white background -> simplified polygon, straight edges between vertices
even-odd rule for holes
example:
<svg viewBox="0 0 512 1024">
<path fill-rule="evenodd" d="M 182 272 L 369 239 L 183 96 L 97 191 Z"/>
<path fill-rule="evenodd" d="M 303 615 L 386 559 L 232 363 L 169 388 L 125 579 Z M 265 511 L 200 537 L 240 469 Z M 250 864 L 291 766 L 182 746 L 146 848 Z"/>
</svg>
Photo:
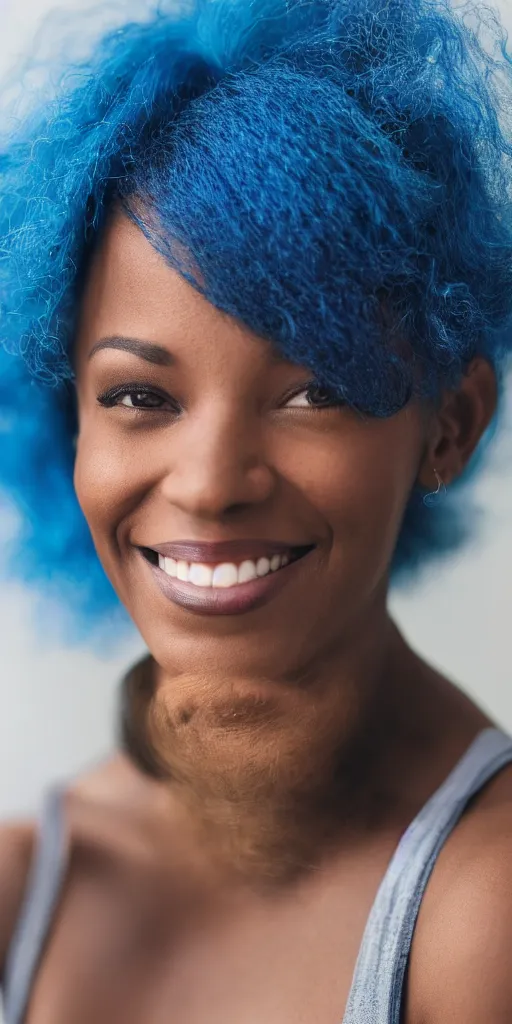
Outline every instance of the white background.
<svg viewBox="0 0 512 1024">
<path fill-rule="evenodd" d="M 142 647 L 136 638 L 109 661 L 97 659 L 85 650 L 43 648 L 30 627 L 31 599 L 12 586 L 0 588 L 0 620 L 2 660 L 0 679 L 0 817 L 33 811 L 45 786 L 53 779 L 69 776 L 108 752 L 113 746 L 116 690 L 121 673 Z M 512 730 L 511 632 L 512 504 L 511 443 L 504 432 L 486 472 L 480 477 L 476 493 L 486 513 L 483 536 L 462 555 L 432 571 L 416 590 L 392 598 L 398 620 L 414 644 L 467 689 L 508 728 Z M 41 0 L 28 0 L 29 5 L 0 0 L 0 69 L 6 69 L 26 47 L 40 13 L 52 6 Z M 505 19 L 512 25 L 510 0 L 506 0 Z"/>
</svg>

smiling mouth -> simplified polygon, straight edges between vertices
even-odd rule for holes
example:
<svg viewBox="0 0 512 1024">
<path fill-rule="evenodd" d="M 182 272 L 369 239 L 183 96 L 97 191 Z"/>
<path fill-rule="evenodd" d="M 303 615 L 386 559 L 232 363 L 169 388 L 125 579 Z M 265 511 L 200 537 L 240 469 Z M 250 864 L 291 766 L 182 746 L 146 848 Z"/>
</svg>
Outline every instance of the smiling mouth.
<svg viewBox="0 0 512 1024">
<path fill-rule="evenodd" d="M 141 548 L 141 553 L 152 566 L 157 567 L 172 580 L 191 585 L 201 591 L 206 592 L 214 590 L 233 590 L 239 587 L 278 573 L 290 565 L 300 560 L 312 550 L 312 545 L 291 547 L 279 553 L 270 552 L 253 559 L 247 558 L 237 561 L 208 562 L 168 557 L 150 548 Z"/>
</svg>

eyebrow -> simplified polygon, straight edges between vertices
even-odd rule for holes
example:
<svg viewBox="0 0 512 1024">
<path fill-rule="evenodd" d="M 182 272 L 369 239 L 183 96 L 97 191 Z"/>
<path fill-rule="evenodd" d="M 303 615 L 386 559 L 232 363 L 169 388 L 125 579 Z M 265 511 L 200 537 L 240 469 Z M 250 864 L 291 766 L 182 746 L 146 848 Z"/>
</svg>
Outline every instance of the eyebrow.
<svg viewBox="0 0 512 1024">
<path fill-rule="evenodd" d="M 88 356 L 89 361 L 97 352 L 106 349 L 112 349 L 125 351 L 138 357 L 150 363 L 163 366 L 172 365 L 174 361 L 173 356 L 165 347 L 155 343 L 136 338 L 114 335 L 100 339 L 93 347 Z"/>
</svg>

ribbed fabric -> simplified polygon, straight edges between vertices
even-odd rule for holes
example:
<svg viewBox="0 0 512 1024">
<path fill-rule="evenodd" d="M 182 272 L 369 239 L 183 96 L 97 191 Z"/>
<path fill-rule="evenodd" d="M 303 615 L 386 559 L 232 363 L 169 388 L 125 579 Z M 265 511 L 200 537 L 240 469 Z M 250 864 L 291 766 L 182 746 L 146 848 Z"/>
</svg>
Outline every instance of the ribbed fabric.
<svg viewBox="0 0 512 1024">
<path fill-rule="evenodd" d="M 3 996 L 4 1024 L 23 1024 L 34 979 L 54 917 L 66 874 L 68 854 L 67 834 L 64 811 L 64 794 L 56 789 L 48 792 L 42 810 L 36 851 L 27 883 L 26 893 L 7 957 L 4 975 Z"/>
<path fill-rule="evenodd" d="M 342 1024 L 399 1024 L 404 978 L 417 916 L 428 881 L 440 852 L 472 797 L 503 767 L 512 761 L 512 738 L 494 728 L 482 731 L 442 785 L 424 806 L 402 837 L 382 882 L 367 923 Z"/>
<path fill-rule="evenodd" d="M 342 1024 L 399 1024 L 404 977 L 416 920 L 425 889 L 440 851 L 472 798 L 499 770 L 512 761 L 512 738 L 497 729 L 487 729 L 478 736 L 442 785 L 421 810 L 401 839 L 380 887 L 367 923 Z M 5 1024 L 23 1024 L 34 979 L 55 913 L 67 869 L 67 843 L 62 792 L 53 791 L 43 807 L 38 848 L 28 883 L 26 895 L 7 961 L 4 991 Z"/>
</svg>

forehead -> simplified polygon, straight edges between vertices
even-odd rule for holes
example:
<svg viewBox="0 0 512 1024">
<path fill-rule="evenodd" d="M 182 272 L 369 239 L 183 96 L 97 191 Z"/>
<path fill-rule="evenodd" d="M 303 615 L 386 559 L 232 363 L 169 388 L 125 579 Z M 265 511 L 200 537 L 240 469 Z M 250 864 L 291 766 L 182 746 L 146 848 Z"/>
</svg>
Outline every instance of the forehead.
<svg viewBox="0 0 512 1024">
<path fill-rule="evenodd" d="M 109 219 L 92 260 L 83 298 L 81 319 L 84 326 L 94 325 L 95 331 L 113 318 L 140 321 L 149 325 L 160 320 L 169 325 L 169 314 L 172 310 L 172 321 L 184 322 L 192 316 L 214 315 L 216 311 L 201 299 L 200 294 L 190 287 L 177 272 L 172 269 L 150 243 L 138 226 L 128 216 L 116 210 Z"/>
<path fill-rule="evenodd" d="M 106 226 L 92 260 L 82 299 L 76 343 L 77 362 L 81 363 L 101 338 L 116 335 L 139 338 L 180 350 L 187 346 L 190 351 L 207 348 L 220 354 L 222 350 L 234 346 L 239 350 L 258 352 L 259 357 L 275 363 L 286 362 L 273 347 L 231 317 L 217 309 L 194 288 L 157 252 L 137 225 L 121 211 L 115 211 Z"/>
</svg>

